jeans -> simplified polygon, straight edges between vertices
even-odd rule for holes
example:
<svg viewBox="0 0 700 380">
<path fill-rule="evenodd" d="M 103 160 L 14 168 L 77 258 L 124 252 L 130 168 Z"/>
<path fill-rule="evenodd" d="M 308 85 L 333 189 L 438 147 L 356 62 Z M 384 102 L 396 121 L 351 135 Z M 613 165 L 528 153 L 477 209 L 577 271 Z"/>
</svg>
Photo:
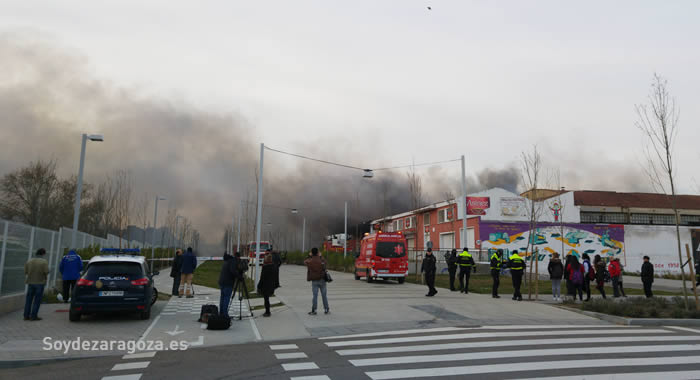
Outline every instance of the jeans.
<svg viewBox="0 0 700 380">
<path fill-rule="evenodd" d="M 448 268 L 449 276 L 449 282 L 450 290 L 455 290 L 454 283 L 455 285 L 456 271 L 457 270 L 456 266 L 452 268 Z"/>
<path fill-rule="evenodd" d="M 230 286 L 220 287 L 220 301 L 219 310 L 220 314 L 225 316 L 229 316 L 228 311 L 232 293 L 234 287 Z"/>
<path fill-rule="evenodd" d="M 552 284 L 552 291 L 553 297 L 557 298 L 561 298 L 561 285 L 562 279 L 553 279 L 551 280 Z"/>
<path fill-rule="evenodd" d="M 620 277 L 618 276 L 614 276 L 613 278 L 612 276 L 613 293 L 614 297 L 620 297 L 620 292 L 619 287 Z"/>
<path fill-rule="evenodd" d="M 64 302 L 68 302 L 69 298 L 70 298 L 74 288 L 75 288 L 76 280 L 64 280 L 62 281 L 63 285 L 63 296 Z"/>
<path fill-rule="evenodd" d="M 583 283 L 581 283 L 577 284 L 572 282 L 572 286 L 573 294 L 572 292 L 573 300 L 577 299 L 576 298 L 576 294 L 578 294 L 580 300 L 582 301 L 583 299 Z"/>
<path fill-rule="evenodd" d="M 583 286 L 587 296 L 587 300 L 591 298 L 591 280 L 588 278 L 586 278 L 585 277 Z"/>
<path fill-rule="evenodd" d="M 27 284 L 27 292 L 25 301 L 24 316 L 26 318 L 36 318 L 38 313 L 42 298 L 44 290 L 44 284 Z"/>
<path fill-rule="evenodd" d="M 181 275 L 179 272 L 175 272 L 174 275 L 173 281 L 172 294 L 173 295 L 177 296 L 179 293 L 179 288 L 181 279 Z"/>
<path fill-rule="evenodd" d="M 468 289 L 470 277 L 471 267 L 467 266 L 460 266 L 459 278 L 460 286 L 461 290 L 462 290 L 466 293 L 468 293 Z"/>
<path fill-rule="evenodd" d="M 650 299 L 653 295 L 652 290 L 652 281 L 644 281 L 643 279 L 643 284 L 645 296 Z"/>
<path fill-rule="evenodd" d="M 326 281 L 322 279 L 323 280 L 312 280 L 312 290 L 313 294 L 312 305 L 312 311 L 316 311 L 317 307 L 317 303 L 318 293 L 319 289 L 321 291 L 322 299 L 324 307 L 324 310 L 328 311 L 329 309 L 328 301 L 327 296 L 327 287 Z"/>
</svg>

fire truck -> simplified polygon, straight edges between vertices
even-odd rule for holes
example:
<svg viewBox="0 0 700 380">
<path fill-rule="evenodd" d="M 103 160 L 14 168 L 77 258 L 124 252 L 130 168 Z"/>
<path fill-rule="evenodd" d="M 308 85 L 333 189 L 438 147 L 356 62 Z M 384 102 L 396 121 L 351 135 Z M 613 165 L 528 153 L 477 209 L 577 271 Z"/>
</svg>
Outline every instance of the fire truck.
<svg viewBox="0 0 700 380">
<path fill-rule="evenodd" d="M 395 233 L 382 233 L 381 231 L 377 233 L 368 234 L 362 239 L 360 252 L 355 261 L 355 279 L 358 280 L 364 276 L 369 284 L 378 279 L 394 279 L 403 284 L 408 274 L 408 258 L 406 250 L 407 243 L 404 235 L 399 232 Z"/>
<path fill-rule="evenodd" d="M 246 248 L 248 253 L 249 261 L 250 265 L 255 265 L 256 250 L 257 246 L 256 241 L 252 241 L 247 244 Z M 264 258 L 266 250 L 272 249 L 272 244 L 267 241 L 260 241 L 260 253 L 258 258 L 260 265 L 262 265 Z"/>
</svg>

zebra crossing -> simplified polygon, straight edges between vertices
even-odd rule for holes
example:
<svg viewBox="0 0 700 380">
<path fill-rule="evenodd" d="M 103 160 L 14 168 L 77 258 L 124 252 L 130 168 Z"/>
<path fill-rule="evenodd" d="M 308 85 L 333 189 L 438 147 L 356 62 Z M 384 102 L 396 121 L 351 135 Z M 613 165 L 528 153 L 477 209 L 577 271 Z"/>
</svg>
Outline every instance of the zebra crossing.
<svg viewBox="0 0 700 380">
<path fill-rule="evenodd" d="M 175 316 L 179 314 L 186 314 L 199 316 L 201 312 L 201 307 L 206 304 L 213 304 L 218 306 L 219 302 L 218 297 L 216 300 L 212 300 L 204 296 L 196 296 L 193 298 L 184 298 L 172 297 L 160 314 L 162 316 Z M 245 300 L 239 304 L 238 300 L 233 300 L 229 305 L 229 315 L 233 318 L 238 318 L 242 314 L 243 318 L 250 317 L 250 311 L 248 304 Z"/>
<path fill-rule="evenodd" d="M 461 327 L 391 331 L 320 338 L 324 345 L 349 362 L 351 366 L 361 369 L 367 377 L 374 380 L 387 379 L 428 378 L 521 379 L 525 378 L 570 379 L 700 379 L 700 329 L 688 328 L 619 326 L 609 325 L 588 325 Z"/>
</svg>

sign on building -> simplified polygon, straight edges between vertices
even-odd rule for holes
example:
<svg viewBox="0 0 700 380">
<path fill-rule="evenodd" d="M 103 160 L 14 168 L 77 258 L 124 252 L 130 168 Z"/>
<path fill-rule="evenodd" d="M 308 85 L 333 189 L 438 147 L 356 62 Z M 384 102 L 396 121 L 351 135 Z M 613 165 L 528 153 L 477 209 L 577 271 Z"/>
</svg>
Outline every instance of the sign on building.
<svg viewBox="0 0 700 380">
<path fill-rule="evenodd" d="M 490 208 L 490 197 L 467 197 L 467 215 L 486 215 L 486 210 Z"/>
<path fill-rule="evenodd" d="M 527 206 L 525 198 L 515 197 L 500 197 L 500 208 L 501 216 L 518 217 L 523 217 L 527 216 Z"/>
</svg>

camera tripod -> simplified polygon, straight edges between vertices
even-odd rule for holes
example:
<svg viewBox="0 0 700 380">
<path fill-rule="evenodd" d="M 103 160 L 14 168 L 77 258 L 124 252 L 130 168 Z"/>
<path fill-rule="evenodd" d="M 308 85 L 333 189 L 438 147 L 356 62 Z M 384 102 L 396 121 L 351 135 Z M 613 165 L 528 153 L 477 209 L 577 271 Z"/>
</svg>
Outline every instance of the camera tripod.
<svg viewBox="0 0 700 380">
<path fill-rule="evenodd" d="M 239 320 L 242 320 L 242 310 L 243 300 L 245 296 L 245 298 L 248 305 L 248 309 L 250 312 L 250 317 L 253 318 L 253 311 L 250 302 L 249 298 L 249 294 L 245 280 L 245 274 L 239 278 L 235 279 L 231 299 L 229 304 L 231 305 L 235 299 L 237 293 L 238 293 L 239 311 Z"/>
</svg>

